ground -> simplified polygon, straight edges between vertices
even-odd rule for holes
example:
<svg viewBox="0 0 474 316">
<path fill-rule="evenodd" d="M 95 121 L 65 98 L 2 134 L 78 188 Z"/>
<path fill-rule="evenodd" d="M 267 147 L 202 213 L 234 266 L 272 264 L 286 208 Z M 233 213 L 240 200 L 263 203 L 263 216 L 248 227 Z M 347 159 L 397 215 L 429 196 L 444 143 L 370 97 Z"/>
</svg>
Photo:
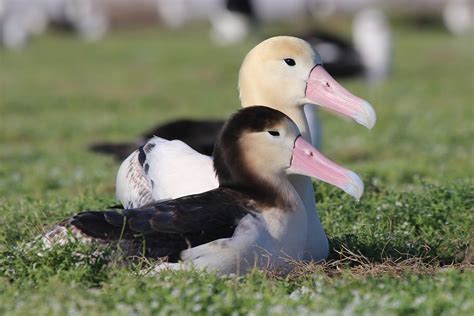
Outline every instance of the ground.
<svg viewBox="0 0 474 316">
<path fill-rule="evenodd" d="M 339 190 L 316 182 L 318 208 L 332 247 L 329 263 L 321 265 L 300 265 L 289 277 L 257 271 L 246 277 L 222 277 L 198 272 L 164 273 L 158 277 L 137 273 L 147 262 L 125 267 L 91 259 L 92 249 L 77 244 L 58 248 L 47 254 L 25 251 L 22 246 L 56 222 L 83 209 L 102 209 L 114 203 L 114 181 L 118 163 L 109 158 L 87 151 L 88 144 L 101 140 L 130 140 L 155 124 L 177 117 L 225 117 L 238 108 L 237 72 L 244 55 L 255 44 L 255 39 L 232 48 L 216 48 L 210 43 L 202 26 L 186 31 L 141 30 L 116 32 L 100 43 L 87 44 L 62 34 L 52 33 L 36 41 L 25 51 L 16 53 L 0 50 L 0 302 L 0 314 L 12 315 L 113 314 L 249 314 L 260 315 L 355 314 L 421 314 L 466 315 L 474 313 L 472 255 L 474 227 L 473 192 L 473 111 L 474 49 L 472 37 L 455 38 L 441 28 L 419 29 L 399 24 L 394 31 L 394 55 L 393 74 L 387 82 L 370 87 L 357 80 L 344 80 L 343 85 L 372 103 L 378 114 L 378 123 L 372 131 L 327 113 L 321 114 L 324 125 L 323 150 L 327 156 L 359 173 L 367 186 L 362 201 L 356 202 Z"/>
</svg>

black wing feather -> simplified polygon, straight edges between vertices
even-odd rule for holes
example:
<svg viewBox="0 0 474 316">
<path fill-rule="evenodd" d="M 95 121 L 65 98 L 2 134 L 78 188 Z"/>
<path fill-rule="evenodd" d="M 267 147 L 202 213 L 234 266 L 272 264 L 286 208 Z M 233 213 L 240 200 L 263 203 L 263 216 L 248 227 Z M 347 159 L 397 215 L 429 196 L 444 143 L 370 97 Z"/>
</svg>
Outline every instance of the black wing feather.
<svg viewBox="0 0 474 316">
<path fill-rule="evenodd" d="M 221 238 L 227 238 L 232 236 L 239 221 L 245 216 L 257 212 L 251 206 L 251 201 L 241 193 L 230 189 L 220 188 L 214 190 L 173 200 L 152 203 L 136 209 L 124 210 L 114 210 L 103 212 L 85 212 L 77 215 L 69 222 L 90 237 L 113 241 L 117 240 L 126 243 L 131 253 L 135 255 L 145 248 L 145 256 L 154 257 L 168 256 L 172 260 L 177 260 L 181 251 L 190 247 L 194 247 Z"/>
<path fill-rule="evenodd" d="M 79 213 L 69 221 L 69 225 L 73 225 L 83 233 L 91 237 L 108 240 L 119 239 L 121 236 L 124 219 L 123 215 L 116 211 L 99 212 L 93 211 Z M 113 215 L 110 213 L 116 213 Z M 108 220 L 109 217 L 111 221 Z"/>
<path fill-rule="evenodd" d="M 186 119 L 179 119 L 179 120 L 168 122 L 157 127 L 147 132 L 135 142 L 125 143 L 112 143 L 106 142 L 93 144 L 89 146 L 90 150 L 99 153 L 108 154 L 113 156 L 121 162 L 125 159 L 135 150 L 144 144 L 151 137 L 156 136 L 170 140 L 180 140 L 187 144 L 192 148 L 202 154 L 208 155 L 212 155 L 215 141 L 218 134 L 225 121 L 213 120 L 201 120 L 201 121 Z"/>
</svg>

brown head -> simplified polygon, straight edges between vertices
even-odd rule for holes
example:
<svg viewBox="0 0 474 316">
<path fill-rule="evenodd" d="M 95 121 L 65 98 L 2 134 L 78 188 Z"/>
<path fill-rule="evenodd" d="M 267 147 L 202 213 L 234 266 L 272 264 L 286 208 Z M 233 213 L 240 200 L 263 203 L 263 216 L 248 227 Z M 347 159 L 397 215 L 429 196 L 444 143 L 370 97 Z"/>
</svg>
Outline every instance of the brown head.
<svg viewBox="0 0 474 316">
<path fill-rule="evenodd" d="M 221 187 L 233 188 L 254 196 L 256 200 L 266 204 L 285 204 L 285 193 L 283 189 L 288 182 L 287 175 L 292 174 L 301 174 L 311 176 L 339 187 L 359 199 L 363 191 L 363 185 L 356 174 L 329 161 L 300 136 L 300 132 L 297 126 L 288 116 L 281 112 L 265 106 L 254 106 L 242 109 L 233 115 L 224 126 L 217 141 L 214 151 L 214 167 Z"/>
</svg>

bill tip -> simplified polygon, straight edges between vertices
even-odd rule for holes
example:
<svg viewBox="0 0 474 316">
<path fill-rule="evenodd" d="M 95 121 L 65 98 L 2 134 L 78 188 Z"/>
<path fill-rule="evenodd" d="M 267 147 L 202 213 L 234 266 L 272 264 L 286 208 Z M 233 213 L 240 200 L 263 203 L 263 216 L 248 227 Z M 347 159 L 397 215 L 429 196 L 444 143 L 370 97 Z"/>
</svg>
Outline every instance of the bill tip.
<svg viewBox="0 0 474 316">
<path fill-rule="evenodd" d="M 355 119 L 356 122 L 367 127 L 368 129 L 372 129 L 373 128 L 375 124 L 377 119 L 375 111 L 369 102 L 365 101 L 364 101 L 361 106 L 362 108 L 361 112 L 358 113 L 356 118 Z"/>
<path fill-rule="evenodd" d="M 358 201 L 359 201 L 364 192 L 364 186 L 363 182 L 357 174 L 351 171 L 349 173 L 349 177 L 351 178 L 351 182 L 346 185 L 343 189 L 346 193 L 350 195 Z"/>
</svg>

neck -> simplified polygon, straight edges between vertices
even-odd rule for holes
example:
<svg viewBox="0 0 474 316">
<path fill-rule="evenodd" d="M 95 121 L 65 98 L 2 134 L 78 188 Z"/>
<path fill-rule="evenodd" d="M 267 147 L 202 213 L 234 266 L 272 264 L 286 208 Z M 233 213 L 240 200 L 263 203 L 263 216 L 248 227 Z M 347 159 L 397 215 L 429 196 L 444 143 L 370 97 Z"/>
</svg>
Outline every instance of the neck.
<svg viewBox="0 0 474 316">
<path fill-rule="evenodd" d="M 291 181 L 289 176 L 285 175 L 278 178 L 274 183 L 274 187 L 279 196 L 283 197 L 283 201 L 279 203 L 284 204 L 284 208 L 292 211 L 301 209 L 305 209 L 304 201 L 302 199 L 297 189 Z"/>
<path fill-rule="evenodd" d="M 269 178 L 261 178 L 252 173 L 246 175 L 238 180 L 227 183 L 222 183 L 219 187 L 227 187 L 241 192 L 249 196 L 260 205 L 266 207 L 276 207 L 290 212 L 304 207 L 304 205 L 299 194 L 292 183 L 289 180 L 287 175 L 283 175 Z"/>
<path fill-rule="evenodd" d="M 311 181 L 309 177 L 300 175 L 290 175 L 289 180 L 292 184 L 298 193 L 305 204 L 305 206 L 309 213 L 316 213 L 316 203 L 313 190 Z M 304 111 L 303 106 L 293 106 L 291 107 L 284 107 L 285 110 L 283 112 L 291 118 L 295 122 L 299 129 L 303 138 L 311 140 L 311 138 L 307 121 Z"/>
<path fill-rule="evenodd" d="M 295 122 L 299 129 L 302 137 L 306 139 L 311 141 L 311 137 L 310 135 L 308 123 L 304 110 L 303 105 L 300 105 L 296 106 L 287 106 L 282 108 L 281 111 L 287 115 Z"/>
<path fill-rule="evenodd" d="M 288 179 L 298 193 L 305 207 L 308 221 L 308 231 L 304 257 L 307 260 L 311 259 L 320 260 L 327 258 L 328 248 L 328 241 L 320 220 L 316 207 L 315 193 L 311 179 L 307 176 L 295 175 L 291 175 Z M 312 143 L 317 142 L 317 139 L 312 139 L 303 106 L 291 107 L 286 107 L 287 110 L 283 112 L 292 118 L 299 128 L 302 136 L 306 139 L 311 140 Z M 315 113 L 308 113 L 311 115 Z"/>
<path fill-rule="evenodd" d="M 315 196 L 311 180 L 309 177 L 298 175 L 291 175 L 287 178 L 298 194 L 303 203 L 306 210 L 308 225 L 308 231 L 304 259 L 324 260 L 327 257 L 329 249 L 328 241 L 317 212 Z M 242 106 L 246 106 L 272 104 L 275 108 L 280 110 L 291 118 L 297 125 L 300 130 L 302 136 L 313 143 L 318 140 L 311 138 L 308 123 L 304 111 L 303 105 L 298 106 L 281 104 L 281 100 L 270 100 L 267 98 L 261 98 L 262 94 L 262 89 L 252 89 L 253 85 L 246 85 L 246 93 L 240 95 Z M 265 93 L 265 95 L 274 95 L 271 93 Z"/>
</svg>

